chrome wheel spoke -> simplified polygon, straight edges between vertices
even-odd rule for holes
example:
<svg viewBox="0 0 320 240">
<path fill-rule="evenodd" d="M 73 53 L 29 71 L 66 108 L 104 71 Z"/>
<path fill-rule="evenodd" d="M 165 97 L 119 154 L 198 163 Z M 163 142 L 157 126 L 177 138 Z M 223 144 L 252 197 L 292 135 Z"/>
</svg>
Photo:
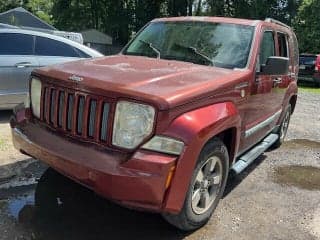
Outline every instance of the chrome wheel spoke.
<svg viewBox="0 0 320 240">
<path fill-rule="evenodd" d="M 207 176 L 214 170 L 217 162 L 217 158 L 213 157 L 215 158 L 211 158 L 204 167 L 204 174 Z"/>
<path fill-rule="evenodd" d="M 204 190 L 206 191 L 202 192 L 199 204 L 201 208 L 206 209 L 210 203 L 210 196 L 208 190 Z"/>
<path fill-rule="evenodd" d="M 192 196 L 192 205 L 194 206 L 198 206 L 201 198 L 201 193 L 200 189 L 199 189 L 195 191 Z"/>
<path fill-rule="evenodd" d="M 200 168 L 200 170 L 197 175 L 196 179 L 196 183 L 200 183 L 199 184 L 204 180 L 204 174 L 202 170 Z"/>
</svg>

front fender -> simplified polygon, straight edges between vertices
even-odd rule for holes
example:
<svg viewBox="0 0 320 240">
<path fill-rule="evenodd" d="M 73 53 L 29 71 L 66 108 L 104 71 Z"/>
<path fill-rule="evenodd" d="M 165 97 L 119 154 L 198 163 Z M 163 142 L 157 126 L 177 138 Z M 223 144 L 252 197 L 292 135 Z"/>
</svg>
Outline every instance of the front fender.
<svg viewBox="0 0 320 240">
<path fill-rule="evenodd" d="M 176 213 L 180 211 L 183 205 L 193 172 L 199 155 L 203 147 L 211 138 L 228 129 L 233 128 L 237 128 L 234 151 L 237 151 L 239 144 L 241 120 L 235 105 L 231 102 L 225 102 L 208 106 L 182 114 L 171 123 L 169 127 L 163 134 L 181 140 L 185 143 L 185 148 L 177 163 L 176 170 L 170 187 L 168 190 L 164 205 L 164 211 Z"/>
</svg>

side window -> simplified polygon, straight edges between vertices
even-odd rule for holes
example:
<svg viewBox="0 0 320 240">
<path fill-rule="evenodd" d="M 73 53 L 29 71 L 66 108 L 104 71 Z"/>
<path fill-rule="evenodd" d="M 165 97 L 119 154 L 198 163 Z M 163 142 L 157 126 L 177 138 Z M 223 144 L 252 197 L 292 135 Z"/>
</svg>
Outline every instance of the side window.
<svg viewBox="0 0 320 240">
<path fill-rule="evenodd" d="M 80 57 L 80 56 L 76 50 L 71 46 L 62 42 L 61 42 L 51 39 L 43 37 L 38 37 L 37 35 L 36 40 L 35 51 L 35 55 L 42 56 L 51 56 L 72 57 Z"/>
<path fill-rule="evenodd" d="M 91 56 L 81 50 L 77 48 L 75 48 L 75 49 L 81 58 L 93 58 Z"/>
<path fill-rule="evenodd" d="M 275 46 L 274 33 L 271 31 L 268 31 L 264 32 L 262 41 L 260 49 L 260 55 L 259 62 L 260 60 L 260 65 L 262 65 L 266 64 L 267 60 L 270 56 L 275 56 Z"/>
<path fill-rule="evenodd" d="M 31 35 L 15 33 L 1 33 L 0 36 L 0 55 L 33 55 L 34 37 Z"/>
<path fill-rule="evenodd" d="M 288 48 L 288 46 L 287 35 L 282 33 L 277 33 L 278 42 L 279 48 L 279 56 L 284 57 L 289 57 Z"/>
</svg>

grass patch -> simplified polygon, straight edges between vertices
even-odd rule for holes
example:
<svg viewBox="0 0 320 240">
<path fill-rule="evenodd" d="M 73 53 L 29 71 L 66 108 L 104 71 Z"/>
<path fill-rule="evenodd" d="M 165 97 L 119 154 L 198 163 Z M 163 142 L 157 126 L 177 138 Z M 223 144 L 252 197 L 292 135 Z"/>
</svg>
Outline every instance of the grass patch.
<svg viewBox="0 0 320 240">
<path fill-rule="evenodd" d="M 0 151 L 2 151 L 7 150 L 8 146 L 7 141 L 3 139 L 0 138 Z"/>
<path fill-rule="evenodd" d="M 313 93 L 320 94 L 320 88 L 315 88 L 303 86 L 299 86 L 299 91 L 304 92 Z"/>
</svg>

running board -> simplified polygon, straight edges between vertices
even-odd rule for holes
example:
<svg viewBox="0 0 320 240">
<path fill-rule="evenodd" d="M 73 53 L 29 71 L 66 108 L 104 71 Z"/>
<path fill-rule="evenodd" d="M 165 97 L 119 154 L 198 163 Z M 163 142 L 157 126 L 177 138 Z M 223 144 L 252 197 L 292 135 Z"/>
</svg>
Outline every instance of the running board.
<svg viewBox="0 0 320 240">
<path fill-rule="evenodd" d="M 237 174 L 241 173 L 244 169 L 248 167 L 255 159 L 263 153 L 270 147 L 278 140 L 279 136 L 278 134 L 271 133 L 265 138 L 257 145 L 241 156 L 238 159 L 231 169 Z"/>
</svg>

